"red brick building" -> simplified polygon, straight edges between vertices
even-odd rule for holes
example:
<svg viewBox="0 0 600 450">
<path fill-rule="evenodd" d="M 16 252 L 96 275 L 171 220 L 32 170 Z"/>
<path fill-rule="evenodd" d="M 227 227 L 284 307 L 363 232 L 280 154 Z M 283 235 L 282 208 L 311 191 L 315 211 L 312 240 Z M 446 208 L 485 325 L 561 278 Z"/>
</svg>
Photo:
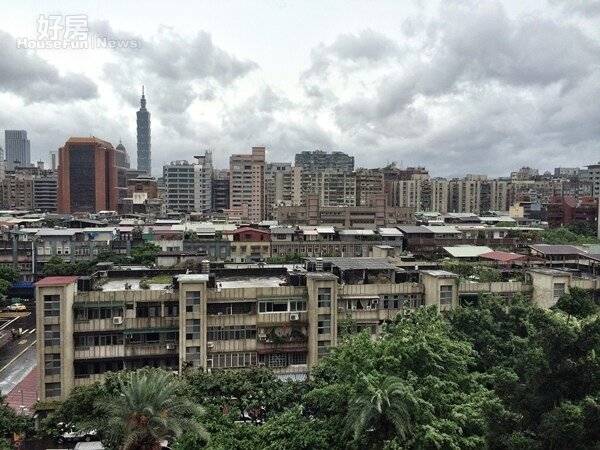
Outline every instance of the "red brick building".
<svg viewBox="0 0 600 450">
<path fill-rule="evenodd" d="M 117 210 L 118 204 L 118 178 L 115 149 L 109 142 L 93 137 L 71 137 L 59 151 L 58 184 L 58 213 L 72 213 L 83 212 L 92 213 L 104 210 Z"/>
</svg>

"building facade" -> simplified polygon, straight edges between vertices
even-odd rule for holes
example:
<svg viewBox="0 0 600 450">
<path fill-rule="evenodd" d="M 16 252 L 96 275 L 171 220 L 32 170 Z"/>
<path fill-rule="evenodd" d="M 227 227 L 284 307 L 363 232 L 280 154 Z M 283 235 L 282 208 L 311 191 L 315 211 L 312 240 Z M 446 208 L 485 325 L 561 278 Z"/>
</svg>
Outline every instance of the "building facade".
<svg viewBox="0 0 600 450">
<path fill-rule="evenodd" d="M 345 172 L 354 172 L 354 157 L 348 155 L 342 152 L 336 151 L 329 153 L 319 150 L 313 151 L 304 151 L 295 155 L 295 166 L 300 167 L 306 171 L 318 171 L 328 169 L 339 170 Z"/>
<path fill-rule="evenodd" d="M 15 167 L 22 166 L 30 166 L 30 142 L 27 136 L 27 132 L 24 130 L 5 130 L 5 150 L 6 170 L 14 170 Z"/>
<path fill-rule="evenodd" d="M 58 190 L 58 213 L 75 213 L 79 212 L 92 213 L 104 210 L 116 211 L 118 207 L 118 174 L 115 149 L 109 142 L 93 137 L 71 137 L 59 151 Z"/>
<path fill-rule="evenodd" d="M 247 208 L 248 212 L 248 219 L 252 222 L 257 223 L 264 219 L 265 215 L 265 163 L 266 151 L 265 147 L 253 147 L 250 154 L 235 154 L 230 156 L 230 209 L 242 209 Z"/>
</svg>

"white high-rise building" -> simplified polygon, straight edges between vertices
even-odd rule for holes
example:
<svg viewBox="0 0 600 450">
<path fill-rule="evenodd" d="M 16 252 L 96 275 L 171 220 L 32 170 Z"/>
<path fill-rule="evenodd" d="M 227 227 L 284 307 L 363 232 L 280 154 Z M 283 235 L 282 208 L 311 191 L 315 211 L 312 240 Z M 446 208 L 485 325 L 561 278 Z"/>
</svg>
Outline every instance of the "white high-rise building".
<svg viewBox="0 0 600 450">
<path fill-rule="evenodd" d="M 206 213 L 210 211 L 212 198 L 212 176 L 213 172 L 212 159 L 212 155 L 210 151 L 206 151 L 204 156 L 195 156 L 196 162 L 192 163 L 184 160 L 174 161 L 167 165 L 163 166 L 163 174 L 165 189 L 166 206 L 168 210 L 184 212 L 197 212 Z"/>
</svg>

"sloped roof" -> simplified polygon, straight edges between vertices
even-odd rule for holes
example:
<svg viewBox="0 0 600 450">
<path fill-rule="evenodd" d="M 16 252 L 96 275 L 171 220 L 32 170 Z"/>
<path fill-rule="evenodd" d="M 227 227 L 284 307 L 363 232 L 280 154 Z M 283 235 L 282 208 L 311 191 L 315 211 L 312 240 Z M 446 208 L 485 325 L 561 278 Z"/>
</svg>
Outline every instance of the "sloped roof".
<svg viewBox="0 0 600 450">
<path fill-rule="evenodd" d="M 511 252 L 495 251 L 494 251 L 480 255 L 480 259 L 481 258 L 492 260 L 500 262 L 509 262 L 521 260 L 526 259 L 526 255 L 519 254 Z"/>
<path fill-rule="evenodd" d="M 443 249 L 453 257 L 458 258 L 473 258 L 481 256 L 483 254 L 492 252 L 491 248 L 484 246 L 460 245 L 461 246 L 443 247 Z"/>
</svg>

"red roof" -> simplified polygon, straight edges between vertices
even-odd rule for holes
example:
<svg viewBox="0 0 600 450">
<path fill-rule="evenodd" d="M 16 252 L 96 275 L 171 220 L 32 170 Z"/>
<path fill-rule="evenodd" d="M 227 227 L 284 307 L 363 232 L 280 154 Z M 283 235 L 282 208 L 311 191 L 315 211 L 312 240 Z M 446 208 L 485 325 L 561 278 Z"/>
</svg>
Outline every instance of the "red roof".
<svg viewBox="0 0 600 450">
<path fill-rule="evenodd" d="M 53 276 L 49 277 L 46 277 L 40 280 L 35 285 L 39 287 L 54 286 L 61 286 L 71 284 L 77 282 L 78 278 L 77 276 Z"/>
<path fill-rule="evenodd" d="M 497 251 L 493 251 L 480 255 L 480 258 L 483 258 L 493 260 L 500 262 L 509 262 L 521 260 L 526 258 L 526 255 L 519 254 L 510 252 Z"/>
<path fill-rule="evenodd" d="M 36 365 L 6 396 L 6 401 L 10 407 L 19 413 L 23 412 L 32 415 L 34 412 L 34 405 L 38 399 L 38 370 Z"/>
</svg>

